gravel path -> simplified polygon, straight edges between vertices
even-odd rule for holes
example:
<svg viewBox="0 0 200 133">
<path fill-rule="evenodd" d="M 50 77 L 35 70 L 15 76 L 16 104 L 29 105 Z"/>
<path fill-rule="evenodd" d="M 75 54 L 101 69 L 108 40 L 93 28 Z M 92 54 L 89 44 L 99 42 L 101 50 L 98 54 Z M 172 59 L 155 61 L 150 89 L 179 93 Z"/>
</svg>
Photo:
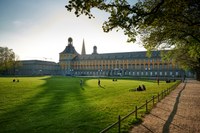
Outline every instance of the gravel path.
<svg viewBox="0 0 200 133">
<path fill-rule="evenodd" d="M 130 133 L 183 133 L 200 133 L 200 82 L 195 80 L 188 80 L 184 83 L 181 83 L 178 87 L 162 100 L 151 110 L 150 114 L 146 115 L 141 124 L 133 127 Z"/>
</svg>

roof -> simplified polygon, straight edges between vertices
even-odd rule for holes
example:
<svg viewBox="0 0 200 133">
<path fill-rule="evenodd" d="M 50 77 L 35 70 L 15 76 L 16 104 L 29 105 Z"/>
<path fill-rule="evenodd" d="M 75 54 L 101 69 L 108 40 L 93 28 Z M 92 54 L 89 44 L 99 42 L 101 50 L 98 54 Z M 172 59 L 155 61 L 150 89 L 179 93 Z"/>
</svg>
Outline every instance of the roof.
<svg viewBox="0 0 200 133">
<path fill-rule="evenodd" d="M 83 55 L 79 55 L 74 58 L 74 62 L 76 60 L 103 60 L 118 59 L 129 59 L 138 58 L 136 59 L 141 58 L 146 58 L 147 56 L 146 54 L 148 53 L 145 51 L 141 51 L 139 52 L 131 52 L 117 53 L 113 53 L 97 54 Z M 160 51 L 152 51 L 151 59 L 152 58 L 156 58 L 160 57 Z"/>
<path fill-rule="evenodd" d="M 68 47 L 67 45 L 63 52 L 59 53 L 62 54 L 78 54 L 73 45 L 69 44 Z"/>
<path fill-rule="evenodd" d="M 35 60 L 20 60 L 18 61 L 24 64 L 56 64 L 54 65 L 59 64 L 51 61 Z"/>
</svg>

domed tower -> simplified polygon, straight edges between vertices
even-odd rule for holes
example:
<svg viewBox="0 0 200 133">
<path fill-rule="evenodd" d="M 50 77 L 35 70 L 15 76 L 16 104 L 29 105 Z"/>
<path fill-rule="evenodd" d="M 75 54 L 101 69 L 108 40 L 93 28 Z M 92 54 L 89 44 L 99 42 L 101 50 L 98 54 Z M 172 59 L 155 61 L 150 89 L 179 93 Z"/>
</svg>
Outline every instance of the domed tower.
<svg viewBox="0 0 200 133">
<path fill-rule="evenodd" d="M 97 54 L 97 46 L 94 46 L 93 49 L 93 53 L 91 54 Z"/>
<path fill-rule="evenodd" d="M 72 75 L 73 73 L 73 69 L 72 65 L 73 61 L 72 61 L 75 57 L 79 55 L 75 49 L 73 45 L 73 40 L 70 36 L 68 39 L 68 44 L 64 50 L 64 51 L 59 54 L 59 63 L 61 67 L 62 73 L 64 75 Z"/>
</svg>

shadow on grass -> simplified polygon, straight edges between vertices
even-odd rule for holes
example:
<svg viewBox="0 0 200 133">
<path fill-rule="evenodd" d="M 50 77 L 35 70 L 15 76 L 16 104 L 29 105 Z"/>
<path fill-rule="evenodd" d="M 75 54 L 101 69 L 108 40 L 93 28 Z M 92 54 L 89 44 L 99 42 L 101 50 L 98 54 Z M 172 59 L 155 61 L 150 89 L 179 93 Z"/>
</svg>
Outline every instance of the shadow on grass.
<svg viewBox="0 0 200 133">
<path fill-rule="evenodd" d="M 99 87 L 105 89 L 105 87 L 101 85 L 99 85 Z"/>
<path fill-rule="evenodd" d="M 78 78 L 72 78 L 48 77 L 50 78 L 44 78 L 45 84 L 37 87 L 42 89 L 44 89 L 34 96 L 29 98 L 24 102 L 22 104 L 15 107 L 12 110 L 5 113 L 0 116 L 0 122 L 1 128 L 0 132 L 60 132 L 58 133 L 67 132 L 93 132 L 91 127 L 88 123 L 94 119 L 94 114 L 95 113 L 91 114 L 92 108 L 82 93 L 84 89 L 83 86 L 81 89 L 80 87 Z"/>
</svg>

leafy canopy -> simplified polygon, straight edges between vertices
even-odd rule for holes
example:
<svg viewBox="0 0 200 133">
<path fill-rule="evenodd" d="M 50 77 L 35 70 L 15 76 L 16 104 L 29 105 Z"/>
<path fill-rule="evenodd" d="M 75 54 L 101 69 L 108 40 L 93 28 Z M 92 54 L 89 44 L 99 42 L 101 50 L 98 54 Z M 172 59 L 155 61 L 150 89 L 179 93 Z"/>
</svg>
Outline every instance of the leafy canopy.
<svg viewBox="0 0 200 133">
<path fill-rule="evenodd" d="M 90 9 L 95 8 L 104 11 L 110 14 L 108 21 L 105 21 L 103 25 L 103 29 L 106 33 L 114 29 L 123 29 L 124 33 L 128 38 L 127 42 L 133 42 L 137 39 L 134 38 L 139 34 L 144 46 L 148 51 L 160 49 L 174 49 L 168 55 L 170 58 L 173 57 L 174 61 L 179 62 L 183 66 L 192 69 L 200 68 L 200 18 L 200 0 L 140 0 L 135 3 L 133 1 L 125 0 L 69 0 L 69 4 L 66 7 L 68 11 L 74 11 L 77 17 L 83 14 L 90 18 L 94 18 L 94 17 Z M 190 66 L 185 62 L 189 62 L 194 64 L 194 66 Z M 182 58 L 179 58 L 183 51 L 186 56 L 182 56 Z"/>
<path fill-rule="evenodd" d="M 0 47 L 0 75 L 1 73 L 4 74 L 8 74 L 9 70 L 13 68 L 15 64 L 15 54 L 12 49 L 10 49 L 6 47 Z"/>
</svg>

